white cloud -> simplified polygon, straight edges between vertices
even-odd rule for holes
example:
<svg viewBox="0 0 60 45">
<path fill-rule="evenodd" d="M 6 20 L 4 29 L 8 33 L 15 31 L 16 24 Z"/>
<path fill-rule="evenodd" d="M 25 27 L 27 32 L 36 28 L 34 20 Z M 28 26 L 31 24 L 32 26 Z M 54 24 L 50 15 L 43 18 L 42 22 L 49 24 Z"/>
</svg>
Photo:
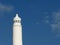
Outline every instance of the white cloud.
<svg viewBox="0 0 60 45">
<path fill-rule="evenodd" d="M 13 10 L 15 8 L 13 6 L 9 5 L 5 5 L 1 3 L 0 4 L 0 12 L 5 12 L 3 11 L 9 12 Z"/>
<path fill-rule="evenodd" d="M 49 23 L 49 20 L 45 20 L 45 23 Z"/>
<path fill-rule="evenodd" d="M 45 16 L 43 22 L 45 23 L 49 23 L 49 16 Z"/>
<path fill-rule="evenodd" d="M 52 28 L 52 30 L 55 34 L 56 32 L 56 35 L 60 36 L 60 11 L 56 11 L 58 12 L 53 12 L 52 17 L 53 15 L 53 24 L 51 24 Z"/>
<path fill-rule="evenodd" d="M 37 25 L 41 24 L 39 23 L 41 22 L 36 22 Z"/>
<path fill-rule="evenodd" d="M 43 20 L 43 22 L 48 24 L 51 25 L 52 30 L 53 33 L 57 35 L 55 36 L 60 36 L 60 9 L 59 11 L 53 12 L 52 13 L 52 18 L 51 16 L 52 20 L 48 20 L 50 19 L 49 15 L 45 16 Z M 46 12 L 47 15 L 49 13 L 47 12 Z M 53 24 L 51 24 L 51 23 L 52 23 Z M 45 13 L 44 13 L 44 14 L 45 14 Z"/>
</svg>

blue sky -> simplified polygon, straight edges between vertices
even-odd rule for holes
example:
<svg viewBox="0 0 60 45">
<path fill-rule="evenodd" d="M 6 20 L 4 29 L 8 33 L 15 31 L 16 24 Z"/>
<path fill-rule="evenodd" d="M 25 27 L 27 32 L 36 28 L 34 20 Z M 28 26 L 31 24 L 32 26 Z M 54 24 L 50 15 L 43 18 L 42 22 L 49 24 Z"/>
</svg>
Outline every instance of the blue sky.
<svg viewBox="0 0 60 45">
<path fill-rule="evenodd" d="M 13 23 L 13 19 L 16 13 L 20 14 L 19 15 L 22 19 L 22 25 L 23 29 L 22 27 L 23 31 L 22 29 L 23 33 L 22 31 L 23 37 L 23 45 L 60 45 L 60 1 L 58 0 L 0 0 L 0 45 L 12 45 L 12 33 L 13 29 L 12 31 Z"/>
</svg>

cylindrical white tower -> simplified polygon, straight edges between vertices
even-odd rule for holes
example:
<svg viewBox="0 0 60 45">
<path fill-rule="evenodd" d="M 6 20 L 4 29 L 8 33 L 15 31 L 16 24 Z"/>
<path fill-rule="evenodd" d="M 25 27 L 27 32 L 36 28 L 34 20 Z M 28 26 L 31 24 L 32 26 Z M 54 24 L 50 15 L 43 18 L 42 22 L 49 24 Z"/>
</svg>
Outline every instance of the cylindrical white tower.
<svg viewBox="0 0 60 45">
<path fill-rule="evenodd" d="M 13 20 L 14 21 L 13 26 L 13 45 L 22 45 L 22 28 L 21 23 L 21 19 L 18 15 L 17 13 Z"/>
</svg>

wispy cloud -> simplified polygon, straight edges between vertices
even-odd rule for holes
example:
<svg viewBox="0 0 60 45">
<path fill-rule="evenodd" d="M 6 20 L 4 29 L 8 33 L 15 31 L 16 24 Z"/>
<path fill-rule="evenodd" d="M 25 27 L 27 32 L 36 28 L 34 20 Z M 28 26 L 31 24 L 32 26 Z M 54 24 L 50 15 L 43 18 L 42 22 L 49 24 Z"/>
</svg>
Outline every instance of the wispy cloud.
<svg viewBox="0 0 60 45">
<path fill-rule="evenodd" d="M 43 22 L 48 24 L 49 22 L 49 16 L 45 16 Z"/>
<path fill-rule="evenodd" d="M 14 7 L 10 5 L 5 5 L 1 3 L 0 4 L 0 11 L 8 11 L 6 12 L 12 11 Z"/>
<path fill-rule="evenodd" d="M 55 36 L 60 36 L 60 10 L 58 11 L 50 13 L 53 15 L 50 15 L 52 17 L 49 17 L 48 11 L 46 14 L 48 14 L 46 17 L 45 15 L 43 22 L 49 24 L 51 27 L 53 33 L 57 35 Z M 44 13 L 44 14 L 45 14 L 45 13 Z"/>
<path fill-rule="evenodd" d="M 51 24 L 52 28 L 52 30 L 55 34 L 56 32 L 56 35 L 60 36 L 60 11 L 56 11 L 58 12 L 53 12 L 52 16 L 53 18 L 53 24 Z"/>
<path fill-rule="evenodd" d="M 2 3 L 0 3 L 0 17 L 6 14 L 12 13 L 13 9 L 14 11 L 14 6 L 10 5 L 6 5 Z"/>
</svg>

